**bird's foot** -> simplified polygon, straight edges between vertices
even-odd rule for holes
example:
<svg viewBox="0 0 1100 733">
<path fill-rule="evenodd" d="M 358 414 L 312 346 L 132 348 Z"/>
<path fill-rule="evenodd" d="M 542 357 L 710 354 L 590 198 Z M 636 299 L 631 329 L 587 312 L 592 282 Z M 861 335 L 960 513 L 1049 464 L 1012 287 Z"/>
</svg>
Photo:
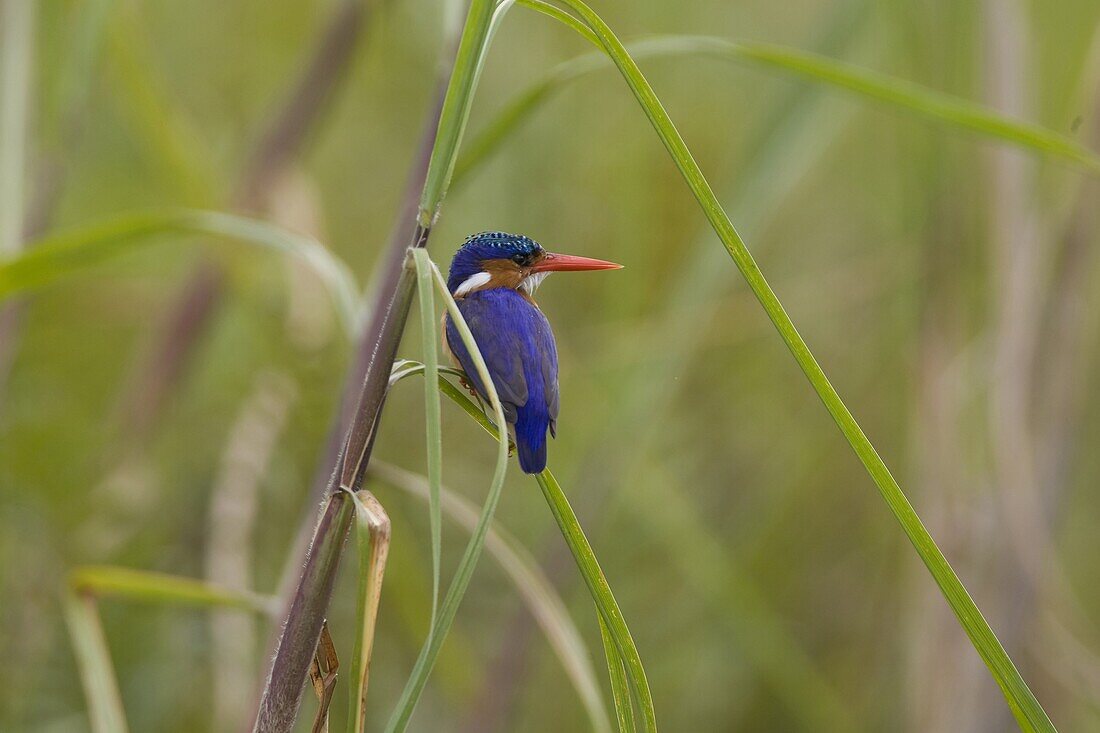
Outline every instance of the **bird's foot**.
<svg viewBox="0 0 1100 733">
<path fill-rule="evenodd" d="M 467 379 L 465 376 L 459 378 L 459 382 L 460 386 L 468 392 L 473 397 L 478 398 L 480 403 L 479 395 L 476 390 Z"/>
</svg>

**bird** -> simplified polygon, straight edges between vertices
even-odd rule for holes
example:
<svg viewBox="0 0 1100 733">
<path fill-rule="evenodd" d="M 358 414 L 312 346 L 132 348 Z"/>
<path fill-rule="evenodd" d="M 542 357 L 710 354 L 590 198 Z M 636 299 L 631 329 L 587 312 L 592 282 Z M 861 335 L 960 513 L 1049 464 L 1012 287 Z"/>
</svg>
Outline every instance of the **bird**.
<svg viewBox="0 0 1100 733">
<path fill-rule="evenodd" d="M 609 261 L 549 252 L 528 236 L 497 231 L 487 231 L 468 236 L 456 252 L 449 267 L 447 286 L 474 338 L 503 407 L 504 416 L 514 440 L 521 470 L 529 475 L 544 471 L 547 460 L 547 432 L 555 437 L 559 407 L 558 364 L 556 344 L 550 324 L 535 301 L 534 293 L 550 273 L 560 271 L 586 271 L 619 269 L 623 266 Z M 485 387 L 449 313 L 444 315 L 443 346 L 454 364 L 464 372 L 466 382 L 486 403 L 489 399 Z"/>
</svg>

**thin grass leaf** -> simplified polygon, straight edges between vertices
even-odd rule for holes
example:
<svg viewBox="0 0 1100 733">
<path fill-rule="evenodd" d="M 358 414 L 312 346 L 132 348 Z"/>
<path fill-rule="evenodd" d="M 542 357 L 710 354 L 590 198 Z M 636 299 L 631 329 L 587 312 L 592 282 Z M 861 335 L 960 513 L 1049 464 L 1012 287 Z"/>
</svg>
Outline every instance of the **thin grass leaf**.
<svg viewBox="0 0 1100 733">
<path fill-rule="evenodd" d="M 276 611 L 274 598 L 251 592 L 232 589 L 202 581 L 155 572 L 108 566 L 83 566 L 74 569 L 69 576 L 69 587 L 78 594 L 93 594 L 98 597 L 119 597 L 138 601 L 207 607 L 226 607 L 269 615 Z"/>
<path fill-rule="evenodd" d="M 547 469 L 535 476 L 567 544 L 575 559 L 599 613 L 605 623 L 627 672 L 633 692 L 641 713 L 643 730 L 652 733 L 657 730 L 654 705 L 643 665 L 639 654 L 621 611 L 592 549 L 563 491 L 551 472 Z"/>
<path fill-rule="evenodd" d="M 926 529 L 899 486 L 820 367 L 725 213 L 682 138 L 632 57 L 604 21 L 580 0 L 559 0 L 577 14 L 596 34 L 626 81 L 723 244 L 806 376 L 879 489 L 882 495 L 940 588 L 963 628 L 1000 687 L 1021 728 L 1026 731 L 1055 731 L 1053 724 L 1021 676 L 990 627 Z"/>
<path fill-rule="evenodd" d="M 633 58 L 713 57 L 742 64 L 746 63 L 796 76 L 806 81 L 852 92 L 868 100 L 890 106 L 925 119 L 1079 165 L 1095 174 L 1100 173 L 1100 156 L 1074 139 L 1042 126 L 1011 118 L 985 106 L 899 78 L 808 51 L 771 44 L 740 42 L 705 36 L 658 36 L 626 45 Z M 460 180 L 491 155 L 501 143 L 551 98 L 572 82 L 597 71 L 613 68 L 607 54 L 598 52 L 585 54 L 559 64 L 520 94 L 470 140 L 456 167 L 455 180 Z M 545 12 L 577 29 L 578 20 L 556 8 L 550 13 L 546 4 L 537 0 L 520 0 L 520 4 Z M 584 24 L 585 37 L 600 45 Z M 563 14 L 573 20 L 565 22 Z"/>
<path fill-rule="evenodd" d="M 736 652 L 756 669 L 762 681 L 789 710 L 793 724 L 804 730 L 856 731 L 852 710 L 836 687 L 836 680 L 821 669 L 821 660 L 810 655 L 754 578 L 739 567 L 735 559 L 702 523 L 691 524 L 691 497 L 674 490 L 675 483 L 655 474 L 652 461 L 632 461 L 610 480 L 617 487 L 611 501 L 629 506 L 658 539 L 667 539 L 668 555 L 701 599 L 707 599 L 728 628 L 726 636 Z M 699 353 L 730 283 L 726 252 L 712 246 L 710 227 L 704 227 L 683 250 L 688 253 L 677 274 L 668 276 L 662 299 L 665 311 L 658 323 L 646 328 L 645 342 L 662 346 L 649 350 L 652 357 L 619 374 L 618 382 L 624 401 L 616 411 L 619 423 L 643 426 L 604 448 L 610 454 L 658 456 L 665 436 L 661 418 L 682 395 L 670 386 L 687 364 L 700 362 Z M 792 189 L 818 164 L 853 119 L 856 110 L 820 86 L 807 89 L 793 86 L 774 103 L 744 149 L 750 152 L 734 161 L 735 185 L 726 185 L 731 216 L 742 228 L 759 233 L 770 225 Z M 816 32 L 812 47 L 837 56 L 861 45 L 866 35 L 866 5 L 859 1 L 832 10 Z M 662 491 L 659 499 L 642 498 L 638 493 L 651 486 Z M 781 493 L 770 493 L 770 501 L 779 500 Z"/>
<path fill-rule="evenodd" d="M 88 595 L 80 595 L 68 590 L 62 595 L 62 610 L 73 648 L 79 674 L 87 703 L 90 727 L 93 733 L 126 733 L 128 727 L 115 673 L 94 598 Z"/>
<path fill-rule="evenodd" d="M 494 0 L 472 0 L 460 40 L 453 73 L 442 106 L 439 123 L 419 208 L 419 222 L 422 227 L 430 227 L 437 214 L 453 173 L 458 148 L 466 126 L 494 11 Z"/>
<path fill-rule="evenodd" d="M 22 243 L 26 138 L 30 93 L 30 80 L 33 58 L 34 18 L 38 3 L 33 0 L 10 0 L 0 4 L 0 257 L 12 255 L 20 250 Z"/>
<path fill-rule="evenodd" d="M 585 24 L 547 0 L 518 0 L 519 4 L 541 12 L 552 17 L 569 26 L 598 49 L 602 51 L 603 47 L 598 37 Z"/>
<path fill-rule="evenodd" d="M 349 712 L 347 727 L 348 733 L 361 733 L 365 727 L 366 700 L 370 663 L 374 640 L 378 609 L 390 539 L 390 522 L 382 506 L 369 491 L 349 492 L 355 506 L 357 547 L 359 556 L 356 634 L 351 661 L 351 689 L 349 695 Z"/>
<path fill-rule="evenodd" d="M 432 598 L 430 627 L 434 625 L 438 609 L 442 539 L 442 522 L 440 504 L 440 487 L 442 480 L 442 443 L 441 408 L 439 390 L 438 343 L 432 279 L 430 267 L 425 266 L 419 261 L 428 257 L 424 250 L 415 250 L 414 255 L 417 259 L 416 273 L 420 308 L 424 375 L 426 436 L 427 448 L 427 472 L 429 483 L 429 510 L 432 558 Z"/>
<path fill-rule="evenodd" d="M 639 654 L 621 612 L 595 556 L 560 486 L 548 469 L 535 476 L 587 585 L 602 619 L 606 621 L 620 657 L 628 669 L 633 690 L 642 714 L 646 731 L 656 731 L 656 721 L 652 698 Z M 501 436 L 495 425 L 464 393 L 441 379 L 441 390 L 468 413 L 493 438 L 499 440 Z"/>
<path fill-rule="evenodd" d="M 636 730 L 629 688 L 622 660 L 620 656 L 602 615 L 597 614 L 602 641 L 609 673 L 615 707 L 617 724 L 620 733 L 632 733 Z"/>
<path fill-rule="evenodd" d="M 564 602 L 530 553 L 515 536 L 494 519 L 486 536 L 486 549 L 506 573 L 542 630 L 583 703 L 593 730 L 599 733 L 610 733 L 611 724 L 591 661 L 591 655 L 580 633 L 573 622 Z M 427 478 L 375 459 L 371 465 L 369 476 L 398 488 L 424 501 L 428 500 L 428 483 Z M 477 507 L 461 496 L 443 487 L 441 495 L 443 510 L 446 516 L 469 532 L 476 528 L 478 517 Z M 467 400 L 472 408 L 476 409 L 472 402 Z"/>
<path fill-rule="evenodd" d="M 277 614 L 276 599 L 245 591 L 239 591 L 196 580 L 158 573 L 107 566 L 85 566 L 76 568 L 69 574 L 68 583 L 62 597 L 63 614 L 71 638 L 88 709 L 91 726 L 94 733 L 125 733 L 127 726 L 117 682 L 97 607 L 97 598 L 116 597 L 139 601 L 203 607 L 226 607 L 268 615 Z"/>
<path fill-rule="evenodd" d="M 197 210 L 177 209 L 126 214 L 38 240 L 23 254 L 0 261 L 0 299 L 32 289 L 46 286 L 99 265 L 136 247 L 149 244 L 155 237 L 168 234 L 200 234 L 232 239 L 264 247 L 300 258 L 310 266 L 326 286 L 347 333 L 354 334 L 357 329 L 357 289 L 347 266 L 317 241 L 260 221 L 225 213 Z"/>
<path fill-rule="evenodd" d="M 700 598 L 709 600 L 717 617 L 726 621 L 728 639 L 735 651 L 753 666 L 771 693 L 788 707 L 793 725 L 804 730 L 855 731 L 852 709 L 835 687 L 836 681 L 820 668 L 821 661 L 808 653 L 759 586 L 703 524 L 678 521 L 692 515 L 690 498 L 672 489 L 676 483 L 656 474 L 653 461 L 632 461 L 612 483 L 618 485 L 611 502 L 623 502 L 649 525 L 654 536 L 667 541 L 668 555 Z M 727 253 L 711 246 L 709 226 L 683 250 L 690 253 L 664 292 L 665 312 L 657 326 L 646 329 L 648 343 L 661 345 L 651 358 L 618 377 L 625 403 L 618 413 L 620 423 L 646 426 L 631 432 L 622 445 L 605 446 L 610 454 L 625 452 L 657 456 L 665 435 L 660 418 L 681 395 L 669 386 L 686 365 L 698 361 L 706 324 L 712 324 L 720 293 L 731 285 L 724 264 Z M 745 149 L 749 152 L 735 162 L 736 185 L 726 187 L 734 218 L 741 226 L 758 233 L 769 225 L 788 194 L 808 173 L 845 130 L 856 111 L 820 85 L 809 89 L 791 86 L 761 121 Z M 836 56 L 861 45 L 867 18 L 862 1 L 835 8 L 815 33 L 814 47 Z M 658 499 L 639 495 L 648 487 L 663 490 Z"/>
<path fill-rule="evenodd" d="M 398 703 L 386 727 L 389 733 L 404 731 L 436 661 L 441 647 L 451 626 L 484 546 L 486 534 L 502 492 L 508 457 L 508 439 L 503 433 L 499 438 L 499 448 L 493 476 L 480 516 L 451 582 L 435 623 L 432 627 Z M 486 388 L 498 425 L 505 425 L 503 408 L 483 359 L 471 332 L 449 292 L 441 275 L 424 250 L 414 250 L 414 261 L 418 269 L 425 268 L 430 270 L 437 290 L 444 299 L 448 312 L 473 360 L 479 376 Z M 431 321 L 432 339 L 437 337 L 435 319 Z"/>
</svg>

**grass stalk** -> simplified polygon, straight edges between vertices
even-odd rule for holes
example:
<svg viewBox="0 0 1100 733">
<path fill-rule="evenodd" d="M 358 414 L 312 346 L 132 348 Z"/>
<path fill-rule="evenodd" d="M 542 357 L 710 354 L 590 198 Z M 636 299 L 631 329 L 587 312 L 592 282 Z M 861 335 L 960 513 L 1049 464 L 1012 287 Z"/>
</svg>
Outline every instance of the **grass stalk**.
<svg viewBox="0 0 1100 733">
<path fill-rule="evenodd" d="M 604 574 L 568 500 L 552 473 L 547 469 L 534 476 L 570 549 L 602 619 L 623 663 L 641 714 L 642 730 L 652 733 L 657 730 L 654 706 L 645 672 L 636 646 Z M 609 667 L 614 665 L 614 660 L 609 659 Z"/>
<path fill-rule="evenodd" d="M 601 638 L 607 663 L 615 708 L 617 725 L 620 733 L 632 733 L 636 730 L 630 692 L 622 660 L 614 641 L 602 616 L 597 614 Z"/>
<path fill-rule="evenodd" d="M 431 268 L 423 262 L 426 253 L 421 250 L 415 253 L 416 261 L 417 287 L 420 311 L 424 376 L 426 440 L 427 450 L 427 472 L 429 488 L 429 512 L 432 559 L 432 598 L 430 626 L 434 626 L 438 610 L 439 597 L 442 538 L 442 519 L 440 503 L 440 488 L 442 480 L 442 444 L 441 403 L 438 385 L 439 372 L 438 357 L 438 347 L 439 343 L 433 294 L 434 290 Z"/>
<path fill-rule="evenodd" d="M 382 410 L 392 366 L 412 301 L 416 273 L 407 257 L 404 266 L 387 273 L 379 288 L 378 305 L 361 339 L 361 350 L 368 355 L 363 365 L 364 377 L 343 448 L 327 489 L 326 509 L 315 530 L 302 573 L 290 599 L 285 623 L 275 645 L 275 655 L 261 697 L 254 727 L 257 733 L 284 733 L 292 728 L 299 706 L 303 685 L 328 607 L 343 541 L 352 519 L 346 492 L 337 489 L 358 490 L 368 464 L 377 422 Z M 415 250 L 427 246 L 433 220 L 444 196 L 465 121 L 463 116 L 476 81 L 476 68 L 482 56 L 493 6 L 489 0 L 472 0 L 442 104 L 415 229 L 410 234 L 406 248 Z"/>
<path fill-rule="evenodd" d="M 412 672 L 386 728 L 388 733 L 399 733 L 405 730 L 466 591 L 483 548 L 488 530 L 503 488 L 508 456 L 508 442 L 506 434 L 501 432 L 498 437 L 499 448 L 493 476 L 480 516 L 457 568 L 437 617 L 434 621 Z M 473 360 L 479 376 L 486 389 L 497 425 L 505 425 L 503 408 L 487 367 L 472 334 L 439 272 L 423 249 L 413 253 L 418 273 L 429 272 L 437 290 L 444 299 L 448 312 Z M 432 339 L 436 337 L 434 318 L 431 323 Z M 431 386 L 438 391 L 438 379 Z"/>
</svg>

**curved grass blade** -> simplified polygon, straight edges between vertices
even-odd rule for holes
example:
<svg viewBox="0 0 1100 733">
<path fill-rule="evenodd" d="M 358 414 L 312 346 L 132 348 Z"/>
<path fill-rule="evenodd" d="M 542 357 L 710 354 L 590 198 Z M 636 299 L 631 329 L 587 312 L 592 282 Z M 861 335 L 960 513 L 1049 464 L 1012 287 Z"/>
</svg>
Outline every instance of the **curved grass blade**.
<svg viewBox="0 0 1100 733">
<path fill-rule="evenodd" d="M 485 542 L 485 537 L 500 497 L 507 467 L 508 443 L 506 433 L 499 436 L 499 448 L 493 476 L 480 516 L 456 571 L 440 609 L 397 705 L 386 727 L 389 733 L 404 731 L 422 692 L 471 579 Z M 450 294 L 442 277 L 424 250 L 416 248 L 413 252 L 416 268 L 429 270 L 437 288 L 458 331 L 475 364 L 478 374 L 486 388 L 498 425 L 505 425 L 503 408 L 478 347 L 456 304 Z M 431 323 L 432 338 L 436 338 L 434 318 Z"/>
<path fill-rule="evenodd" d="M 440 504 L 440 487 L 442 479 L 442 443 L 441 410 L 439 390 L 438 343 L 432 277 L 430 267 L 424 266 L 418 259 L 416 264 L 417 284 L 420 311 L 424 376 L 426 440 L 427 444 L 427 472 L 429 484 L 429 508 L 432 563 L 432 598 L 430 626 L 434 625 L 437 616 L 440 584 L 442 533 L 442 522 Z M 415 256 L 421 259 L 427 256 L 423 250 L 419 250 L 420 254 Z"/>
<path fill-rule="evenodd" d="M 1056 731 L 1055 727 L 1029 688 L 961 582 L 937 546 L 892 475 L 820 367 L 724 211 L 675 126 L 631 56 L 604 21 L 581 0 L 559 0 L 573 11 L 597 36 L 627 83 L 697 200 L 705 215 L 802 370 L 879 489 L 881 494 L 940 588 L 963 628 L 1000 687 L 1021 728 L 1026 731 Z"/>
<path fill-rule="evenodd" d="M 680 566 L 684 579 L 724 622 L 732 649 L 754 667 L 764 684 L 789 709 L 794 727 L 852 733 L 857 729 L 849 703 L 836 688 L 836 680 L 819 668 L 819 661 L 809 654 L 756 581 L 697 516 L 690 499 L 650 465 L 633 461 L 616 471 L 613 462 L 607 469 L 619 476 L 608 479 L 616 486 L 609 501 L 626 504 L 656 540 L 665 542 L 669 560 Z M 645 426 L 604 446 L 610 454 L 660 454 L 662 415 L 682 395 L 670 386 L 685 364 L 695 362 L 720 301 L 718 294 L 731 286 L 726 252 L 712 245 L 708 226 L 683 251 L 690 253 L 662 296 L 665 312 L 657 325 L 646 329 L 645 342 L 662 346 L 649 352 L 655 357 L 640 362 L 617 378 L 623 397 L 616 416 L 618 423 Z M 821 85 L 806 89 L 793 86 L 776 100 L 745 148 L 749 152 L 735 163 L 737 185 L 726 185 L 731 216 L 744 229 L 758 233 L 770 226 L 787 195 L 833 146 L 854 117 L 856 110 Z M 867 34 L 867 4 L 859 0 L 827 12 L 828 19 L 813 33 L 812 48 L 821 53 L 844 57 L 846 50 L 861 47 Z M 769 502 L 782 501 L 783 491 L 770 492 Z"/>
<path fill-rule="evenodd" d="M 541 12 L 569 26 L 598 49 L 602 51 L 603 47 L 599 38 L 582 22 L 569 13 L 561 9 L 547 0 L 518 0 L 519 4 Z"/>
<path fill-rule="evenodd" d="M 327 287 L 346 330 L 350 335 L 356 331 L 358 293 L 353 278 L 345 265 L 317 241 L 260 221 L 230 214 L 200 210 L 181 209 L 132 213 L 40 239 L 19 256 L 0 261 L 0 299 L 21 292 L 45 286 L 103 263 L 138 246 L 148 244 L 153 237 L 169 234 L 199 234 L 228 238 L 264 247 L 300 258 L 312 268 Z"/>
<path fill-rule="evenodd" d="M 351 662 L 348 727 L 349 733 L 362 733 L 365 725 L 365 706 L 371 657 L 373 648 L 378 609 L 390 539 L 391 528 L 389 518 L 379 502 L 369 491 L 348 492 L 355 507 L 357 549 L 359 555 L 356 633 Z"/>
<path fill-rule="evenodd" d="M 629 688 L 622 660 L 620 656 L 602 615 L 597 614 L 601 636 L 608 668 L 615 706 L 617 723 L 620 733 L 631 733 L 636 730 L 634 720 Z"/>
<path fill-rule="evenodd" d="M 799 77 L 806 81 L 852 92 L 868 100 L 890 106 L 934 122 L 942 123 L 984 137 L 1002 141 L 1033 152 L 1059 158 L 1100 175 L 1100 156 L 1074 139 L 1042 126 L 1011 118 L 985 106 L 896 77 L 808 51 L 772 44 L 732 41 L 708 36 L 659 36 L 627 44 L 633 58 L 713 57 L 737 63 L 747 63 Z M 559 64 L 511 102 L 471 140 L 456 166 L 455 179 L 460 179 L 491 155 L 499 145 L 544 103 L 570 83 L 589 74 L 612 67 L 606 54 L 598 52 L 585 54 Z M 562 20 L 564 13 L 556 8 L 551 13 L 543 2 L 524 2 L 520 2 Z M 569 25 L 576 30 L 575 19 Z"/>
<path fill-rule="evenodd" d="M 62 595 L 62 610 L 71 639 L 88 708 L 91 728 L 94 733 L 125 733 L 127 725 L 116 678 L 97 607 L 97 598 L 118 597 L 132 600 L 203 607 L 224 607 L 270 615 L 277 614 L 276 599 L 245 591 L 239 591 L 196 580 L 159 573 L 109 566 L 84 566 L 76 568 L 69 574 L 67 586 Z"/>
<path fill-rule="evenodd" d="M 606 707 L 592 666 L 591 655 L 580 633 L 574 624 L 562 599 L 535 560 L 521 542 L 494 520 L 486 536 L 486 549 L 506 573 L 543 631 L 583 704 L 593 730 L 599 733 L 610 733 L 611 726 Z M 424 500 L 428 499 L 428 483 L 425 478 L 375 459 L 368 471 L 374 478 Z M 478 515 L 477 507 L 463 497 L 444 488 L 441 493 L 443 510 L 449 518 L 471 533 L 476 526 Z"/>
</svg>

